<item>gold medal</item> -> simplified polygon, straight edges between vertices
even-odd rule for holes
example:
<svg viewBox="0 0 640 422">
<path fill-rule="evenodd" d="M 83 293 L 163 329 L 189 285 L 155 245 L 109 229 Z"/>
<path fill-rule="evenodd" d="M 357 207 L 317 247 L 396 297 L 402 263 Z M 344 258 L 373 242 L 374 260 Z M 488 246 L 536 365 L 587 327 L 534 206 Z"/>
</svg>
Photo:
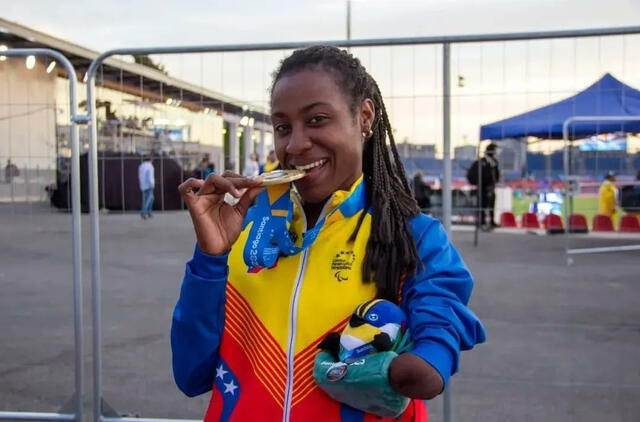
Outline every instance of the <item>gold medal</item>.
<svg viewBox="0 0 640 422">
<path fill-rule="evenodd" d="M 288 183 L 300 179 L 306 175 L 306 172 L 302 170 L 274 170 L 276 171 L 267 172 L 260 175 L 263 180 L 262 182 L 262 186 L 267 186 Z"/>
</svg>

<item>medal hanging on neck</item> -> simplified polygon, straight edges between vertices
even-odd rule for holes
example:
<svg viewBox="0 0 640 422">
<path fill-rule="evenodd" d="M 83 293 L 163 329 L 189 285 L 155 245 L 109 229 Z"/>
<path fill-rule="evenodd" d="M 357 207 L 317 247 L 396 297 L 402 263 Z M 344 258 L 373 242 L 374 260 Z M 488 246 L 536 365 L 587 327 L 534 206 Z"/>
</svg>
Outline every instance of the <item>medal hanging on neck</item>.
<svg viewBox="0 0 640 422">
<path fill-rule="evenodd" d="M 303 233 L 302 241 L 297 244 L 293 241 L 289 232 L 289 226 L 293 218 L 294 211 L 292 198 L 291 183 L 269 185 L 258 195 L 255 205 L 249 210 L 245 222 L 245 226 L 252 223 L 243 253 L 243 258 L 250 272 L 256 272 L 263 268 L 270 268 L 274 266 L 281 253 L 287 256 L 295 255 L 310 247 L 315 241 L 326 221 L 338 212 L 344 217 L 351 217 L 363 208 L 364 195 L 362 182 L 358 185 L 348 198 L 326 215 L 322 216 L 313 228 Z"/>
</svg>

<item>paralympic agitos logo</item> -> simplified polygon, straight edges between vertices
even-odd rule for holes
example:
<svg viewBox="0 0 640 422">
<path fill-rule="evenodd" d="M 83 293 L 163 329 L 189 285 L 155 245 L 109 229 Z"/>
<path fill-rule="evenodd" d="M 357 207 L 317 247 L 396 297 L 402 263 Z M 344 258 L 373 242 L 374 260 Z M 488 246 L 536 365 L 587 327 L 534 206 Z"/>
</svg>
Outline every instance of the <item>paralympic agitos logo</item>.
<svg viewBox="0 0 640 422">
<path fill-rule="evenodd" d="M 341 251 L 335 255 L 332 261 L 331 270 L 336 280 L 340 282 L 349 280 L 349 273 L 355 261 L 355 253 L 352 251 Z"/>
</svg>

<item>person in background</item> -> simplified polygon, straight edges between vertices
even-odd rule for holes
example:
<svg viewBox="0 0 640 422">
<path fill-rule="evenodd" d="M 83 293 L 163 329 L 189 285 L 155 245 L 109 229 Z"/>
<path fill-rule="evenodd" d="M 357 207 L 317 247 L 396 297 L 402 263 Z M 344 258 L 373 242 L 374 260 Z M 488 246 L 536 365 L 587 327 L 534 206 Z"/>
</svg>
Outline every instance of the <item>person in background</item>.
<svg viewBox="0 0 640 422">
<path fill-rule="evenodd" d="M 259 164 L 257 158 L 257 154 L 251 153 L 247 159 L 244 168 L 243 175 L 247 177 L 251 177 L 258 176 L 260 171 L 259 168 Z"/>
<path fill-rule="evenodd" d="M 18 168 L 15 164 L 11 162 L 11 159 L 8 159 L 5 168 L 5 179 L 6 183 L 12 183 L 12 182 L 14 178 L 19 176 L 20 173 Z"/>
<path fill-rule="evenodd" d="M 640 172 L 638 170 L 634 183 L 621 186 L 618 190 L 618 200 L 617 202 L 621 209 L 625 212 L 633 214 L 638 217 L 640 217 Z"/>
<path fill-rule="evenodd" d="M 423 210 L 428 210 L 431 205 L 430 199 L 431 193 L 431 188 L 425 183 L 422 172 L 416 172 L 413 181 L 414 197 L 419 207 Z"/>
<path fill-rule="evenodd" d="M 194 171 L 194 177 L 198 179 L 206 179 L 213 171 L 207 157 L 203 157 L 200 162 L 198 166 Z"/>
<path fill-rule="evenodd" d="M 267 160 L 264 166 L 264 172 L 268 172 L 273 171 L 279 168 L 279 162 L 276 155 L 274 150 L 271 150 L 267 156 Z"/>
<path fill-rule="evenodd" d="M 617 190 L 614 184 L 616 179 L 614 172 L 608 172 L 599 190 L 599 214 L 605 215 L 611 218 L 613 218 L 616 212 L 617 194 Z"/>
<path fill-rule="evenodd" d="M 151 218 L 154 200 L 154 195 L 153 193 L 155 185 L 154 166 L 153 166 L 151 157 L 145 156 L 142 163 L 138 166 L 138 172 L 139 186 L 142 193 L 142 200 L 141 215 L 142 219 Z"/>
<path fill-rule="evenodd" d="M 478 223 L 482 228 L 486 223 L 488 213 L 489 215 L 489 225 L 488 229 L 490 230 L 498 226 L 495 222 L 494 218 L 495 198 L 495 187 L 500 179 L 500 175 L 499 164 L 496 157 L 497 153 L 497 144 L 491 143 L 486 147 L 484 157 L 474 162 L 467 172 L 467 180 L 473 185 L 478 186 L 479 196 L 479 219 Z"/>
</svg>

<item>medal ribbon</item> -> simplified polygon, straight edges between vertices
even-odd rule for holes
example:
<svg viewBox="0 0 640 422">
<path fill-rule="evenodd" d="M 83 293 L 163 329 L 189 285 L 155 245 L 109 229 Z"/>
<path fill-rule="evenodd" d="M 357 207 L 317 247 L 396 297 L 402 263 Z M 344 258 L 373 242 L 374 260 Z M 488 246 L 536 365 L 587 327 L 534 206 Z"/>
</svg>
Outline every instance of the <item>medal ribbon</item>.
<svg viewBox="0 0 640 422">
<path fill-rule="evenodd" d="M 290 184 L 282 184 L 269 186 L 257 196 L 256 203 L 248 212 L 245 224 L 253 223 L 244 247 L 243 258 L 251 273 L 260 269 L 273 267 L 281 253 L 287 256 L 295 255 L 310 247 L 315 241 L 319 233 L 327 220 L 340 215 L 344 218 L 351 217 L 363 208 L 365 199 L 363 182 L 359 182 L 355 188 L 341 204 L 319 220 L 313 228 L 305 232 L 299 246 L 292 240 L 289 231 L 289 226 L 293 218 L 294 208 L 291 195 L 298 195 L 296 191 L 292 193 Z"/>
</svg>

